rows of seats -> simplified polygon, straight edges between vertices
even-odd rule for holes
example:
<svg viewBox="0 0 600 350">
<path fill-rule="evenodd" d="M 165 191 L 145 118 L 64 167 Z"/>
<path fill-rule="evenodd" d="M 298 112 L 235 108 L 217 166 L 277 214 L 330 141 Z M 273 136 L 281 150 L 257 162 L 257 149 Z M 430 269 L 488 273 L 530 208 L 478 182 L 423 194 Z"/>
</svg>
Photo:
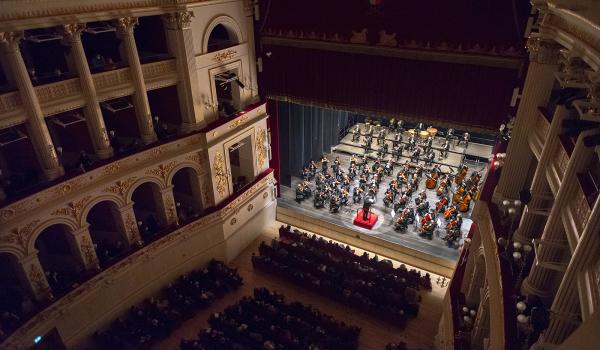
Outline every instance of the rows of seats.
<svg viewBox="0 0 600 350">
<path fill-rule="evenodd" d="M 145 300 L 142 304 L 132 307 L 125 316 L 114 321 L 107 330 L 97 332 L 94 336 L 95 344 L 101 349 L 145 349 L 168 336 L 184 321 L 194 316 L 198 310 L 204 309 L 210 305 L 213 301 L 238 288 L 243 284 L 242 279 L 236 270 L 229 268 L 221 262 L 212 260 L 207 267 L 182 276 L 177 280 L 165 287 L 159 296 Z"/>
<path fill-rule="evenodd" d="M 403 326 L 409 318 L 418 316 L 420 298 L 419 289 L 431 289 L 430 274 L 422 276 L 417 270 L 409 270 L 403 265 L 395 269 L 390 260 L 381 260 L 376 257 L 370 258 L 367 254 L 357 255 L 349 247 L 297 231 L 288 226 L 280 228 L 280 240 L 273 240 L 269 246 L 263 242 L 259 248 L 260 255 L 253 255 L 252 262 L 255 267 L 267 272 L 272 273 L 295 283 L 382 319 Z"/>
<path fill-rule="evenodd" d="M 254 290 L 254 297 L 244 297 L 236 304 L 228 307 L 222 312 L 213 314 L 209 320 L 210 327 L 200 332 L 198 340 L 183 340 L 180 345 L 181 350 L 284 350 L 319 349 L 352 350 L 357 348 L 360 328 L 337 321 L 330 316 L 326 315 L 311 307 L 298 302 L 286 303 L 282 295 L 263 288 Z"/>
</svg>

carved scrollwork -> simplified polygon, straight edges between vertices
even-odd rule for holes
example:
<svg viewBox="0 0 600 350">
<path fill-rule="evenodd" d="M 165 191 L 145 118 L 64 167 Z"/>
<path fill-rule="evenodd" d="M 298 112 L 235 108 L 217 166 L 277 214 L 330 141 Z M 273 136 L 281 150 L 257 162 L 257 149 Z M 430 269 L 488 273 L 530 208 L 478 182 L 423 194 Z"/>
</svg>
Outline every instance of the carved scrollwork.
<svg viewBox="0 0 600 350">
<path fill-rule="evenodd" d="M 94 253 L 92 245 L 87 235 L 82 238 L 80 246 L 87 264 L 88 265 L 92 265 L 96 264 L 95 254 Z"/>
<path fill-rule="evenodd" d="M 89 195 L 84 197 L 78 201 L 74 202 L 72 201 L 68 203 L 67 207 L 61 208 L 53 211 L 51 214 L 57 216 L 57 215 L 70 216 L 77 220 L 80 220 L 80 215 L 84 206 L 92 197 Z"/>
<path fill-rule="evenodd" d="M 257 165 L 259 170 L 262 169 L 262 168 L 267 157 L 267 148 L 265 144 L 266 138 L 266 132 L 263 128 L 259 128 L 257 132 L 256 141 L 256 151 Z"/>
<path fill-rule="evenodd" d="M 156 168 L 150 169 L 146 171 L 146 174 L 153 175 L 160 177 L 166 182 L 169 174 L 174 167 L 178 164 L 174 161 L 166 164 L 161 164 Z"/>
<path fill-rule="evenodd" d="M 36 227 L 40 220 L 34 220 L 26 225 L 20 229 L 18 227 L 13 229 L 7 234 L 0 237 L 0 242 L 5 243 L 17 245 L 25 253 L 27 250 L 28 241 L 33 231 L 33 228 Z"/>
<path fill-rule="evenodd" d="M 134 27 L 138 24 L 138 18 L 136 17 L 122 17 L 124 18 L 119 18 L 116 20 L 117 28 L 122 32 L 129 31 L 133 31 Z"/>
<path fill-rule="evenodd" d="M 248 117 L 244 116 L 241 117 L 233 122 L 233 123 L 228 126 L 229 129 L 233 129 L 236 128 L 241 125 L 246 123 L 248 121 Z"/>
<path fill-rule="evenodd" d="M 163 16 L 164 21 L 167 26 L 167 28 L 172 30 L 177 29 L 187 29 L 191 28 L 191 22 L 194 15 L 193 11 L 179 11 L 181 12 L 169 13 Z"/>
<path fill-rule="evenodd" d="M 130 187 L 135 181 L 138 177 L 131 177 L 127 179 L 122 181 L 120 180 L 115 183 L 115 184 L 103 189 L 103 192 L 108 192 L 112 193 L 117 194 L 122 197 L 121 198 L 125 199 L 127 192 Z"/>
<path fill-rule="evenodd" d="M 28 272 L 28 276 L 38 294 L 44 294 L 50 289 L 46 281 L 44 281 L 45 278 L 43 273 L 37 264 L 31 264 Z"/>
<path fill-rule="evenodd" d="M 214 61 L 221 63 L 222 62 L 234 58 L 237 53 L 238 52 L 232 49 L 228 49 L 228 50 L 221 52 L 218 53 L 214 55 L 213 60 Z"/>
<path fill-rule="evenodd" d="M 128 213 L 126 216 L 125 222 L 127 235 L 129 238 L 130 242 L 136 242 L 137 240 L 138 235 L 138 231 L 136 223 L 131 214 L 132 213 Z"/>
<path fill-rule="evenodd" d="M 215 177 L 217 184 L 217 191 L 221 196 L 225 196 L 227 185 L 227 176 L 225 164 L 223 156 L 220 152 L 216 152 L 213 162 L 214 177 Z"/>
</svg>

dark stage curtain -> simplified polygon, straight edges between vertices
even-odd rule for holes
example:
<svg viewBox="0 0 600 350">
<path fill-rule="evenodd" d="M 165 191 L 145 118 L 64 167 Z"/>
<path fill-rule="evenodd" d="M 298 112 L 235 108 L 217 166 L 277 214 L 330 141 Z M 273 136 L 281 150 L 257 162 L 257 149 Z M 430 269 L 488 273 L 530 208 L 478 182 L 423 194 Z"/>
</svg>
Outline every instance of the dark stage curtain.
<svg viewBox="0 0 600 350">
<path fill-rule="evenodd" d="M 331 147 L 338 144 L 343 133 L 348 124 L 353 122 L 356 116 L 348 112 L 285 102 L 278 102 L 280 156 L 281 178 L 282 185 L 291 186 L 291 176 L 300 174 L 303 166 L 312 160 L 319 160 L 324 152 L 331 152 Z"/>
<path fill-rule="evenodd" d="M 272 55 L 264 60 L 262 82 L 268 97 L 318 105 L 330 108 L 366 113 L 429 121 L 438 125 L 456 125 L 468 130 L 474 128 L 497 130 L 500 124 L 507 121 L 513 88 L 518 85 L 518 70 L 461 64 L 409 60 L 405 59 L 278 46 L 268 46 L 264 51 L 271 51 Z"/>
</svg>

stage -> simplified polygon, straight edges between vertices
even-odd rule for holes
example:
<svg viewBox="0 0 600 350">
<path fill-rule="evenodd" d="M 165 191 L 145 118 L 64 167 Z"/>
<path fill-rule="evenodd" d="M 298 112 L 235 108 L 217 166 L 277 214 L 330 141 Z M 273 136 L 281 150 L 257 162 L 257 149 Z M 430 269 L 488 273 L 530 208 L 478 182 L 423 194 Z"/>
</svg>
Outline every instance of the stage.
<svg viewBox="0 0 600 350">
<path fill-rule="evenodd" d="M 295 185 L 301 181 L 299 174 L 292 176 L 292 188 L 281 185 L 281 197 L 278 201 L 278 207 L 283 208 L 287 217 L 298 217 L 296 224 L 303 222 L 310 222 L 312 226 L 318 225 L 317 221 L 321 221 L 332 225 L 329 231 L 339 231 L 351 237 L 352 233 L 357 236 L 374 239 L 374 245 L 377 241 L 391 244 L 386 244 L 392 251 L 396 245 L 402 253 L 414 256 L 424 261 L 442 266 L 442 270 L 434 271 L 445 275 L 448 271 L 444 269 L 454 265 L 459 255 L 457 247 L 468 232 L 471 226 L 470 211 L 463 213 L 463 224 L 461 228 L 461 240 L 451 247 L 442 239 L 446 233 L 446 220 L 439 214 L 437 220 L 438 226 L 431 240 L 418 235 L 418 226 L 412 225 L 403 233 L 394 230 L 392 219 L 395 214 L 392 208 L 385 207 L 382 200 L 389 182 L 398 173 L 399 164 L 404 162 L 409 157 L 402 157 L 397 163 L 391 176 L 384 176 L 377 196 L 377 200 L 371 207 L 372 212 L 379 217 L 372 229 L 364 228 L 353 224 L 357 211 L 362 207 L 362 203 L 353 204 L 351 195 L 348 206 L 342 206 L 338 213 L 330 213 L 328 204 L 325 208 L 319 209 L 314 208 L 312 197 L 299 203 L 296 200 Z M 485 179 L 489 159 L 491 159 L 492 146 L 470 142 L 466 149 L 460 146 L 452 146 L 446 159 L 439 159 L 439 150 L 441 143 L 436 139 L 433 147 L 436 151 L 435 163 L 441 164 L 441 171 L 454 173 L 462 160 L 469 168 L 469 175 L 473 170 L 481 171 L 482 177 L 482 184 Z M 348 168 L 351 154 L 363 155 L 364 149 L 361 144 L 352 142 L 352 134 L 342 137 L 341 143 L 333 147 L 333 152 L 326 155 L 332 165 L 335 157 L 339 156 L 341 161 L 341 167 L 345 172 Z M 434 190 L 426 190 L 430 207 L 434 207 L 439 198 Z M 374 148 L 367 153 L 371 161 L 375 158 L 378 147 L 374 141 Z M 419 183 L 419 189 L 414 192 L 411 202 L 416 197 L 419 191 L 425 189 L 424 180 Z M 387 137 L 391 151 L 393 134 L 390 133 Z M 351 184 L 352 189 L 357 185 L 358 179 Z M 319 172 L 321 163 L 317 162 Z M 388 154 L 385 159 L 392 158 Z M 421 221 L 418 216 L 416 222 Z M 318 232 L 326 235 L 326 232 Z M 424 165 L 423 160 L 419 163 Z"/>
</svg>

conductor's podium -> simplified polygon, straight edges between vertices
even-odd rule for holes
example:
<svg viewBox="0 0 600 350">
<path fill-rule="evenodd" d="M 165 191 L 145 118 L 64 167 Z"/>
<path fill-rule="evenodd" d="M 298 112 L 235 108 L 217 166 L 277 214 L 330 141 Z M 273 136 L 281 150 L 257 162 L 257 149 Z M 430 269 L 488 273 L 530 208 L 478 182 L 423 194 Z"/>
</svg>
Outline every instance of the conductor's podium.
<svg viewBox="0 0 600 350">
<path fill-rule="evenodd" d="M 357 212 L 353 222 L 355 226 L 356 225 L 367 229 L 372 229 L 378 220 L 378 216 L 369 210 L 367 217 L 367 221 L 363 219 L 363 209 L 361 208 L 362 209 L 357 209 Z"/>
</svg>

